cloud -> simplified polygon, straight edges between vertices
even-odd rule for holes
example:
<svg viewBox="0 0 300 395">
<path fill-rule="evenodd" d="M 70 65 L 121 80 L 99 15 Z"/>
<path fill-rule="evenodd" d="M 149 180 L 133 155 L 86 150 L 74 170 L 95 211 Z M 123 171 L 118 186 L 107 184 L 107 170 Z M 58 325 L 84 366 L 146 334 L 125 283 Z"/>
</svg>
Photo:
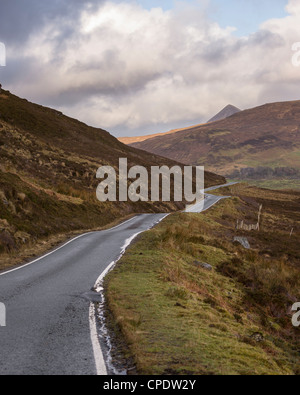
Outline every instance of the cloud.
<svg viewBox="0 0 300 395">
<path fill-rule="evenodd" d="M 295 16 L 300 14 L 300 5 L 298 0 L 290 0 L 286 8 L 287 12 L 292 15 Z"/>
<path fill-rule="evenodd" d="M 53 0 L 48 2 L 39 0 L 1 0 L 0 9 L 1 9 L 0 18 L 0 41 L 5 39 L 6 45 L 13 45 L 15 42 L 22 43 L 26 42 L 30 34 L 34 33 L 38 34 L 39 29 L 45 24 L 59 16 L 67 15 L 67 19 L 73 19 L 80 14 L 82 8 L 86 2 L 81 0 Z M 94 4 L 99 4 L 103 1 L 94 1 Z"/>
<path fill-rule="evenodd" d="M 160 131 L 189 124 L 193 121 L 205 121 L 229 102 L 244 109 L 268 101 L 296 99 L 299 91 L 300 79 L 300 69 L 292 66 L 291 59 L 293 54 L 291 48 L 293 43 L 300 40 L 299 16 L 300 8 L 298 0 L 291 0 L 287 7 L 288 17 L 266 21 L 256 33 L 246 37 L 236 38 L 231 27 L 224 29 L 207 17 L 206 9 L 197 2 L 188 6 L 182 2 L 172 11 L 165 11 L 160 8 L 146 9 L 133 2 L 96 1 L 92 2 L 76 1 L 76 7 L 70 7 L 70 1 L 57 0 L 50 6 L 36 0 L 27 0 L 28 10 L 34 10 L 33 16 L 25 12 L 25 20 L 32 22 L 31 26 L 21 26 L 10 41 L 8 48 L 8 67 L 3 71 L 4 83 L 20 94 L 30 99 L 59 108 L 69 115 L 79 118 L 90 124 L 108 129 L 120 135 Z M 10 0 L 8 7 L 11 14 L 16 11 L 15 20 L 20 20 L 15 7 L 16 0 Z M 0 24 L 0 42 L 2 32 L 8 33 L 10 29 L 7 23 L 4 27 Z"/>
</svg>

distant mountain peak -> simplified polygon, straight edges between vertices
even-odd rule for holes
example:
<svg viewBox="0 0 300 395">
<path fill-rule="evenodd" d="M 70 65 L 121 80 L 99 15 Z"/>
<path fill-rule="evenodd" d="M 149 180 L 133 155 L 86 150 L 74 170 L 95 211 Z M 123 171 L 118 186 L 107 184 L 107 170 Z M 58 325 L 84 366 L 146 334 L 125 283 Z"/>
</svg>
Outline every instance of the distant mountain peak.
<svg viewBox="0 0 300 395">
<path fill-rule="evenodd" d="M 238 108 L 230 104 L 228 105 L 216 115 L 207 122 L 213 122 L 225 119 L 237 113 L 241 112 L 242 111 Z"/>
</svg>

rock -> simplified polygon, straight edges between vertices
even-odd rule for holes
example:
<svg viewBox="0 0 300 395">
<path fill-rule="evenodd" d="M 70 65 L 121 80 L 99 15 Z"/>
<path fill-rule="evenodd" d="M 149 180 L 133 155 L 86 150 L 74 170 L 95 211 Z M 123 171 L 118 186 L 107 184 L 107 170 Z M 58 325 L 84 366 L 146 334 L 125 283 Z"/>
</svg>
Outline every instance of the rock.
<svg viewBox="0 0 300 395">
<path fill-rule="evenodd" d="M 252 339 L 259 343 L 259 342 L 263 342 L 264 341 L 264 337 L 262 333 L 256 332 L 251 335 L 251 339 Z"/>
<path fill-rule="evenodd" d="M 209 264 L 198 261 L 194 261 L 193 264 L 198 267 L 200 267 L 206 270 L 211 271 L 213 270 L 213 267 Z"/>
<path fill-rule="evenodd" d="M 234 240 L 232 241 L 240 243 L 245 249 L 251 249 L 250 243 L 249 242 L 247 238 L 243 237 L 234 237 Z"/>
</svg>

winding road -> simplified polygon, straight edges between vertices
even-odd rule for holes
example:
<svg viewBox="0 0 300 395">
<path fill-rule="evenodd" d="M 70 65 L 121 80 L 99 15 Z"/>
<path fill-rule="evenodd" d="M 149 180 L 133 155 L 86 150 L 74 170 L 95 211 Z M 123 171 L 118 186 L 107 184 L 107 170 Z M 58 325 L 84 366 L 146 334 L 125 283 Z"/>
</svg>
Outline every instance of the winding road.
<svg viewBox="0 0 300 395">
<path fill-rule="evenodd" d="M 91 292 L 99 275 L 107 270 L 119 257 L 125 246 L 138 234 L 152 227 L 164 218 L 166 214 L 145 214 L 139 215 L 124 223 L 108 230 L 84 234 L 70 241 L 61 247 L 30 263 L 0 274 L 0 302 L 5 304 L 7 312 L 6 327 L 0 327 L 0 375 L 81 375 L 106 374 L 106 369 L 94 325 L 91 307 L 95 297 L 95 293 Z M 205 210 L 219 201 L 220 197 L 211 195 L 205 199 Z"/>
<path fill-rule="evenodd" d="M 204 201 L 203 203 L 199 203 L 191 206 L 186 209 L 186 212 L 191 213 L 198 213 L 203 212 L 209 209 L 220 201 L 224 199 L 226 199 L 230 197 L 228 196 L 219 196 L 208 194 L 207 192 L 218 190 L 218 189 L 231 186 L 237 184 L 236 182 L 233 182 L 225 184 L 208 188 L 204 190 L 205 195 L 204 196 Z"/>
</svg>

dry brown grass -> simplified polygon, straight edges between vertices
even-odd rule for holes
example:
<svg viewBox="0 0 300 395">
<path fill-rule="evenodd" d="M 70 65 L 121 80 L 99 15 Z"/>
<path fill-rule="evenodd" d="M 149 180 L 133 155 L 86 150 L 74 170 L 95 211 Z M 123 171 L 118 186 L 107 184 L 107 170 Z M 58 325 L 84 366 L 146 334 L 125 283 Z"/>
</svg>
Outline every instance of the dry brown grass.
<svg viewBox="0 0 300 395">
<path fill-rule="evenodd" d="M 289 168 L 300 170 L 300 135 L 299 131 L 300 113 L 300 101 L 274 103 L 241 112 L 221 121 L 193 127 L 176 133 L 153 138 L 133 144 L 134 147 L 153 153 L 189 164 L 205 165 L 206 169 L 228 177 L 237 170 L 250 167 L 254 169 L 257 174 L 256 179 L 262 179 L 266 177 L 261 175 L 261 166 L 272 169 L 279 168 L 286 168 L 286 176 L 277 177 L 284 180 L 289 177 Z"/>
<path fill-rule="evenodd" d="M 117 169 L 120 158 L 127 158 L 129 166 L 142 165 L 148 168 L 153 165 L 175 165 L 173 161 L 142 152 L 122 144 L 107 132 L 101 129 L 95 129 L 73 119 L 67 117 L 57 111 L 34 104 L 13 95 L 3 90 L 0 96 L 0 221 L 6 221 L 5 225 L 0 223 L 0 254 L 13 254 L 22 259 L 20 251 L 26 247 L 30 248 L 40 241 L 65 233 L 97 228 L 134 213 L 152 212 L 166 212 L 181 209 L 184 204 L 162 203 L 99 203 L 96 198 L 96 189 L 99 182 L 96 178 L 97 168 L 102 165 L 110 165 Z M 207 173 L 206 178 L 207 185 L 222 183 L 224 178 Z"/>
<path fill-rule="evenodd" d="M 126 340 L 130 351 L 135 360 L 137 371 L 142 374 L 262 374 L 299 374 L 299 329 L 293 327 L 291 321 L 292 315 L 291 308 L 295 301 L 300 301 L 299 222 L 294 213 L 298 206 L 298 193 L 265 192 L 244 185 L 232 187 L 231 192 L 235 197 L 222 202 L 204 214 L 175 214 L 170 216 L 157 227 L 143 235 L 140 240 L 130 248 L 107 280 L 107 291 L 109 307 L 114 317 L 118 317 L 118 325 Z M 260 231 L 244 232 L 235 230 L 236 218 L 252 220 L 257 217 L 257 208 L 263 202 L 265 213 Z M 252 250 L 247 250 L 232 241 L 235 235 L 249 237 Z M 208 262 L 213 268 L 212 272 L 202 268 L 194 262 Z M 290 239 L 289 224 L 294 223 L 296 233 Z"/>
</svg>

